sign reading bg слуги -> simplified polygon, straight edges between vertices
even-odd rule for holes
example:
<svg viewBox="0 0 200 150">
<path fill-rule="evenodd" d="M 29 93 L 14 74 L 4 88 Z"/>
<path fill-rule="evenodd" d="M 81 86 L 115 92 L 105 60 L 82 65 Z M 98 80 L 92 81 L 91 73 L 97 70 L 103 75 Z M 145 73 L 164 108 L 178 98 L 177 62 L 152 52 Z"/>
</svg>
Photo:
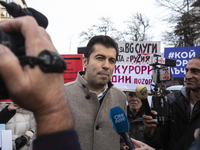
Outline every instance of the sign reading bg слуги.
<svg viewBox="0 0 200 150">
<path fill-rule="evenodd" d="M 150 85 L 152 81 L 152 76 L 151 78 L 152 72 L 152 66 L 149 65 L 151 57 L 155 54 L 160 54 L 160 42 L 158 41 L 134 41 L 130 42 L 120 42 L 118 43 L 119 53 L 118 60 L 116 63 L 112 78 L 111 79 L 112 83 L 118 88 L 124 91 L 134 91 L 137 86 L 142 84 L 146 86 L 149 92 L 150 90 Z"/>
</svg>

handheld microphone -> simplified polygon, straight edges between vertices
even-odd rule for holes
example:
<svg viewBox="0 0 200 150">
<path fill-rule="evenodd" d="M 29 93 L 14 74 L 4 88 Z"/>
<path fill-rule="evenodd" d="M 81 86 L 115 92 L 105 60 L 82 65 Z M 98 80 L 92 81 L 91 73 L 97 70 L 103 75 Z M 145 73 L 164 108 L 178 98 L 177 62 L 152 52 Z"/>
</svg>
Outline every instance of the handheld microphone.
<svg viewBox="0 0 200 150">
<path fill-rule="evenodd" d="M 129 125 L 127 117 L 125 113 L 121 107 L 117 106 L 118 107 L 114 107 L 110 109 L 110 120 L 113 127 L 117 134 L 121 135 L 125 142 L 128 147 L 129 145 L 129 149 L 131 150 L 133 150 L 136 148 L 133 145 L 133 144 L 128 133 L 129 129 Z"/>
<path fill-rule="evenodd" d="M 29 15 L 27 16 L 33 16 L 36 20 L 39 26 L 41 26 L 46 29 L 46 28 L 48 25 L 48 19 L 41 13 L 32 8 L 24 8 L 22 9 L 20 5 L 18 5 L 15 3 L 14 2 L 10 3 L 9 4 L 3 1 L 0 1 L 0 4 L 4 6 L 9 14 L 15 18 L 17 17 Z"/>
<path fill-rule="evenodd" d="M 148 96 L 148 92 L 146 86 L 142 85 L 140 85 L 136 87 L 136 96 L 140 99 L 141 99 L 145 114 L 147 115 L 151 115 L 152 116 L 151 112 L 147 98 Z"/>
</svg>

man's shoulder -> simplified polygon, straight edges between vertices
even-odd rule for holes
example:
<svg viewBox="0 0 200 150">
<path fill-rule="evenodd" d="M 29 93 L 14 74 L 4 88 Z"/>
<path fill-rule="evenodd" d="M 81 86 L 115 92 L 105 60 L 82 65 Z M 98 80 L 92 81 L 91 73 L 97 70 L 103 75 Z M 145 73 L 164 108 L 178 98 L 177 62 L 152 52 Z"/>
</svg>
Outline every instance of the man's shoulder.
<svg viewBox="0 0 200 150">
<path fill-rule="evenodd" d="M 72 82 L 65 83 L 64 85 L 65 87 L 70 86 L 76 83 L 74 82 L 76 81 L 72 81 Z"/>
<path fill-rule="evenodd" d="M 171 104 L 181 98 L 184 97 L 184 96 L 181 91 L 175 91 L 177 92 L 167 94 L 167 98 L 168 98 L 170 104 Z"/>
<path fill-rule="evenodd" d="M 112 92 L 119 94 L 117 95 L 121 95 L 125 97 L 126 97 L 126 94 L 121 90 L 116 87 L 113 86 L 112 88 Z"/>
<path fill-rule="evenodd" d="M 121 90 L 118 88 L 114 86 L 111 88 L 116 91 L 124 94 L 125 96 L 125 93 Z"/>
<path fill-rule="evenodd" d="M 64 85 L 65 91 L 67 88 L 67 90 L 71 89 L 69 90 L 76 88 L 77 86 L 76 81 L 72 81 L 72 82 L 65 83 Z"/>
</svg>

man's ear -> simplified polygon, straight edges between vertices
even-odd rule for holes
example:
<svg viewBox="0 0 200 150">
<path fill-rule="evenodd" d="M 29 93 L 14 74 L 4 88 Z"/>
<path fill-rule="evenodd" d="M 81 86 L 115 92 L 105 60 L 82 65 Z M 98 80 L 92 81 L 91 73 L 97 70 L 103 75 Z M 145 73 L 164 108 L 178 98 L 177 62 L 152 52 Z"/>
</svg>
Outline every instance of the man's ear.
<svg viewBox="0 0 200 150">
<path fill-rule="evenodd" d="M 84 68 L 86 69 L 87 67 L 87 58 L 85 57 L 83 57 L 82 63 Z"/>
</svg>

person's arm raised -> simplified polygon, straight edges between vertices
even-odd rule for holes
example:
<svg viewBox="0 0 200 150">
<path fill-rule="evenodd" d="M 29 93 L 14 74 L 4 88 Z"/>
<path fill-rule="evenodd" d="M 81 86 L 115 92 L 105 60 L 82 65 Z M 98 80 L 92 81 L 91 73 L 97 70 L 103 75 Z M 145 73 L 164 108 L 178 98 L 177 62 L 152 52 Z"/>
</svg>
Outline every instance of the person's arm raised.
<svg viewBox="0 0 200 150">
<path fill-rule="evenodd" d="M 62 74 L 58 73 L 44 73 L 37 65 L 33 68 L 27 65 L 22 67 L 17 57 L 13 54 L 11 50 L 4 46 L 5 45 L 0 44 L 0 75 L 5 83 L 8 90 L 11 98 L 15 103 L 24 108 L 33 112 L 35 116 L 37 124 L 37 135 L 40 136 L 73 129 L 73 122 L 67 103 L 67 99 L 65 95 Z M 50 37 L 42 27 L 39 27 L 37 23 L 34 18 L 30 17 L 21 17 L 8 21 L 0 21 L 0 29 L 1 29 L 7 32 L 21 32 L 25 39 L 25 47 L 27 56 L 33 56 L 37 57 L 40 52 L 46 49 L 50 51 L 57 52 L 51 41 Z"/>
</svg>

